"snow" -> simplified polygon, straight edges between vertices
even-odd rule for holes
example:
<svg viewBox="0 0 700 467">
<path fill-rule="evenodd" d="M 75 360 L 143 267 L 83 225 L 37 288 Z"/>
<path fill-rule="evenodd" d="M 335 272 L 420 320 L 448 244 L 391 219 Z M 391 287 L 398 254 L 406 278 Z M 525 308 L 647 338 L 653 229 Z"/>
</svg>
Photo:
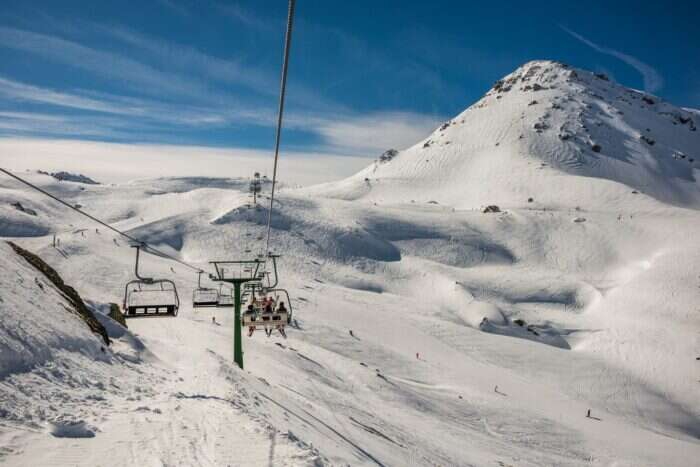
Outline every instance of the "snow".
<svg viewBox="0 0 700 467">
<path fill-rule="evenodd" d="M 288 339 L 259 332 L 244 341 L 245 371 L 232 365 L 233 314 L 229 308 L 192 309 L 190 300 L 198 275 L 177 263 L 143 254 L 140 273 L 148 277 L 173 279 L 182 302 L 179 317 L 130 319 L 128 330 L 100 314 L 114 343 L 108 349 L 59 304 L 64 300 L 49 287 L 41 294 L 30 266 L 0 243 L 0 398 L 0 463 L 7 465 L 508 465 L 688 466 L 700 455 L 700 394 L 697 389 L 700 325 L 697 310 L 700 270 L 698 159 L 688 160 L 700 147 L 697 116 L 657 99 L 551 61 L 524 64 L 482 99 L 425 140 L 344 180 L 300 189 L 282 188 L 273 216 L 272 249 L 280 254 L 280 285 L 290 290 L 297 326 L 288 328 Z M 248 173 L 233 174 L 241 178 L 213 178 L 193 164 L 188 178 L 165 172 L 158 178 L 80 187 L 34 173 L 21 173 L 35 183 L 198 267 L 209 268 L 208 261 L 239 258 L 261 250 L 268 206 L 247 210 Z M 106 313 L 106 302 L 122 302 L 125 283 L 133 278 L 134 251 L 122 239 L 5 178 L 0 178 L 0 233 L 42 256 L 99 312 Z M 34 217 L 10 207 L 15 201 L 38 212 Z M 488 205 L 497 205 L 500 212 L 481 212 Z M 202 287 L 218 287 L 202 276 Z M 639 139 L 648 134 L 654 146 Z M 61 243 L 51 247 L 54 232 Z"/>
</svg>

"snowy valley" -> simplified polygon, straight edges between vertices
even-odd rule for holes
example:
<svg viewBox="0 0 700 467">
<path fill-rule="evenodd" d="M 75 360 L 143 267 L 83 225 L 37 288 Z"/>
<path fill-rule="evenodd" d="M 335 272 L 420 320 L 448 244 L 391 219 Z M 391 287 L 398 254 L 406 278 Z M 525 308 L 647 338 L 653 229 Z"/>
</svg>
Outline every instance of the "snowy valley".
<svg viewBox="0 0 700 467">
<path fill-rule="evenodd" d="M 700 116 L 648 94 L 623 87 L 604 76 L 551 61 L 533 61 L 498 81 L 480 100 L 408 149 L 389 151 L 355 175 L 340 181 L 278 191 L 272 217 L 271 251 L 280 254 L 280 284 L 290 291 L 295 323 L 282 335 L 244 337 L 245 371 L 232 364 L 233 313 L 230 308 L 192 309 L 191 298 L 198 276 L 181 264 L 146 254 L 141 265 L 146 274 L 175 281 L 182 304 L 177 318 L 127 319 L 128 329 L 109 317 L 110 303 L 122 304 L 125 284 L 133 278 L 134 249 L 122 238 L 5 175 L 0 175 L 0 382 L 0 465 L 169 466 L 281 465 L 618 466 L 690 466 L 700 455 Z M 22 178 L 186 262 L 210 270 L 209 261 L 242 258 L 264 250 L 269 185 L 265 185 L 259 207 L 248 209 L 249 173 L 231 173 L 219 178 L 200 176 L 196 162 L 189 177 L 174 177 L 156 168 L 129 182 L 116 183 L 93 176 L 88 162 L 77 175 L 14 171 Z M 110 346 L 76 315 L 73 302 L 6 242 L 10 241 L 37 255 L 73 286 L 109 334 Z"/>
</svg>

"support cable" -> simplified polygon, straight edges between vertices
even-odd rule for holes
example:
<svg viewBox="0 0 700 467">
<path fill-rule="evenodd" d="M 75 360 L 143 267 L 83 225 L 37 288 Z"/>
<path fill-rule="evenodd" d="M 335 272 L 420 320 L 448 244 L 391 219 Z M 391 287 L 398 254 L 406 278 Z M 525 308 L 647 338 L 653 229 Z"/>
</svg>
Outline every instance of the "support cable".
<svg viewBox="0 0 700 467">
<path fill-rule="evenodd" d="M 191 265 L 156 248 L 141 240 L 121 231 L 101 220 L 89 214 L 65 201 L 24 179 L 1 167 L 0 171 L 29 187 L 49 197 L 63 205 L 73 210 L 112 231 L 143 247 L 145 251 L 157 256 L 174 261 L 198 272 L 206 272 L 195 266 Z"/>
<path fill-rule="evenodd" d="M 285 43 L 280 92 L 279 106 L 276 133 L 273 173 L 270 200 L 270 206 L 268 214 L 266 247 L 265 251 L 266 257 L 269 253 L 271 229 L 271 224 L 276 182 L 279 153 L 282 125 L 288 68 L 289 56 L 290 52 L 294 12 L 295 8 L 295 0 L 289 0 L 287 25 L 285 37 Z"/>
</svg>

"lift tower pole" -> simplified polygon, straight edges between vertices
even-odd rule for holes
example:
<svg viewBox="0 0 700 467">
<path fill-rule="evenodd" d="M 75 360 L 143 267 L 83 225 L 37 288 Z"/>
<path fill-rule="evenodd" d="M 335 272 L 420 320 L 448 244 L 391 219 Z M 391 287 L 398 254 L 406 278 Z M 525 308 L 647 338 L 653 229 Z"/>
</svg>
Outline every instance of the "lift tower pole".
<svg viewBox="0 0 700 467">
<path fill-rule="evenodd" d="M 216 275 L 209 276 L 212 280 L 232 284 L 234 292 L 234 313 L 233 352 L 234 362 L 238 365 L 240 369 L 244 369 L 241 324 L 241 286 L 247 282 L 260 281 L 258 272 L 264 261 L 257 259 L 245 261 L 214 261 L 210 263 L 214 265 L 216 271 Z M 250 273 L 237 275 L 236 273 L 238 268 L 247 264 L 254 265 Z"/>
</svg>

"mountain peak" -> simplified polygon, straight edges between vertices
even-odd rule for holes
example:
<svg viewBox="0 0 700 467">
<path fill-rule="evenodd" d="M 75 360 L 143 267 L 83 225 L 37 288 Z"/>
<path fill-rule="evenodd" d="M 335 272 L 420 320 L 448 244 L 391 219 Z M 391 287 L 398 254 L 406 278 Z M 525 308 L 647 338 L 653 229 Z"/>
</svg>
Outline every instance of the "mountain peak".
<svg viewBox="0 0 700 467">
<path fill-rule="evenodd" d="M 527 204 L 534 194 L 546 205 L 574 207 L 585 201 L 597 208 L 615 209 L 615 203 L 634 195 L 635 201 L 657 201 L 685 207 L 700 208 L 700 138 L 698 114 L 675 106 L 652 95 L 617 84 L 605 75 L 575 68 L 557 61 L 535 60 L 524 64 L 498 81 L 481 99 L 413 146 L 380 159 L 350 179 L 322 187 L 321 191 L 331 196 L 353 199 L 361 197 L 398 202 L 434 200 L 454 207 L 472 208 L 495 203 L 515 207 Z"/>
</svg>

